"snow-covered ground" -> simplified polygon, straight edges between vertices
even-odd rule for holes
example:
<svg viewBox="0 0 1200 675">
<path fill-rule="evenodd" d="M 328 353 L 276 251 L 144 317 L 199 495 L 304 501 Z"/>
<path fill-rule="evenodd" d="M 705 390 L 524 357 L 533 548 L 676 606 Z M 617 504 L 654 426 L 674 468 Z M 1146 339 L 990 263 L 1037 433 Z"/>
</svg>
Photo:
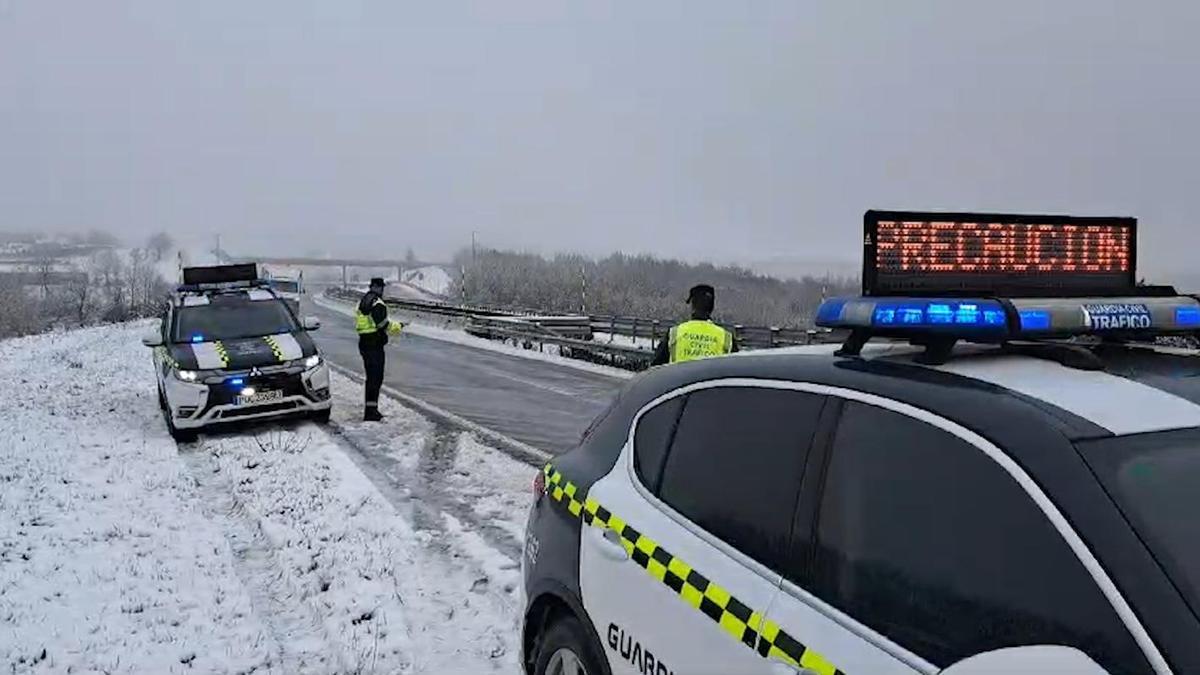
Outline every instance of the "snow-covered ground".
<svg viewBox="0 0 1200 675">
<path fill-rule="evenodd" d="M 520 541 L 535 469 L 477 441 L 471 434 L 440 425 L 390 399 L 382 403 L 387 422 L 371 425 L 352 418 L 362 389 L 346 378 L 334 376 L 334 424 L 285 423 L 233 429 L 178 447 L 168 437 L 158 412 L 149 354 L 137 341 L 147 323 L 68 332 L 0 342 L 0 391 L 7 392 L 0 410 L 0 531 L 0 662 L 14 672 L 56 672 L 517 673 Z"/>
<path fill-rule="evenodd" d="M 446 296 L 450 291 L 452 284 L 451 276 L 444 268 L 437 266 L 428 266 L 404 271 L 401 280 L 426 292 L 438 296 Z"/>
<path fill-rule="evenodd" d="M 527 350 L 500 342 L 471 336 L 460 330 L 424 323 L 418 320 L 408 323 L 405 330 L 420 336 L 497 352 L 527 359 L 553 363 L 559 365 L 622 379 L 632 378 L 636 373 L 621 369 L 562 356 L 557 353 L 557 347 L 550 345 L 544 347 L 546 351 Z M 322 295 L 314 294 L 311 299 L 317 304 L 327 309 L 349 316 L 355 316 L 352 305 Z"/>
</svg>

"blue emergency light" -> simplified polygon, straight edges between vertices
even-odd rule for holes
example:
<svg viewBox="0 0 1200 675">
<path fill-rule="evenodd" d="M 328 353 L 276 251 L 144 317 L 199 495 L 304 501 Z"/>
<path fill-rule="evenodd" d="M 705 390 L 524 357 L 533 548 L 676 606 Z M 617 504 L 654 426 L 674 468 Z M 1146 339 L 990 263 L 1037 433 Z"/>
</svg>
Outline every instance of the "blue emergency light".
<svg viewBox="0 0 1200 675">
<path fill-rule="evenodd" d="M 199 343 L 204 342 L 204 336 L 197 334 L 191 336 L 191 343 Z"/>
<path fill-rule="evenodd" d="M 901 339 L 927 346 L 926 360 L 943 363 L 958 340 L 991 344 L 1094 336 L 1119 340 L 1148 339 L 1164 334 L 1200 333 L 1200 299 L 1178 295 L 1172 288 L 1139 286 L 1136 281 L 1136 220 L 1131 218 L 1080 218 L 1069 216 L 868 211 L 864 217 L 864 265 L 862 297 L 826 299 L 816 312 L 816 326 L 850 331 L 840 355 L 857 355 L 872 337 Z"/>
<path fill-rule="evenodd" d="M 910 338 L 945 338 L 978 342 L 1001 342 L 1020 339 L 1065 338 L 1086 335 L 1110 335 L 1147 337 L 1200 331 L 1200 301 L 1193 297 L 1169 295 L 1161 297 L 1095 298 L 963 298 L 955 299 L 910 297 L 898 298 L 836 298 L 825 301 L 817 311 L 816 324 L 821 327 L 850 330 L 885 337 Z"/>
<path fill-rule="evenodd" d="M 229 379 L 228 383 L 233 386 L 240 386 L 244 384 L 244 378 L 234 378 L 230 380 Z"/>
</svg>

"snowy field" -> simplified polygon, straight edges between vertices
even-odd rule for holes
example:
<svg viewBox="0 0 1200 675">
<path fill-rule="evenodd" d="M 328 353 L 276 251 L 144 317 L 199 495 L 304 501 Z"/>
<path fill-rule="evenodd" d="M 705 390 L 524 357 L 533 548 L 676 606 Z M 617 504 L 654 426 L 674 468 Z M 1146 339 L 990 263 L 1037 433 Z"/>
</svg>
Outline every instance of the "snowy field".
<svg viewBox="0 0 1200 675">
<path fill-rule="evenodd" d="M 293 423 L 229 430 L 177 448 L 160 419 L 149 352 L 137 341 L 147 323 L 76 331 L 0 342 L 0 390 L 6 393 L 0 416 L 0 553 L 0 663 L 17 673 L 103 672 L 118 673 L 518 673 L 519 560 L 522 531 L 535 469 L 477 441 L 473 435 L 439 425 L 391 400 L 383 401 L 387 422 L 375 426 L 352 419 L 362 392 L 356 383 L 334 376 L 335 418 L 330 427 Z"/>
</svg>

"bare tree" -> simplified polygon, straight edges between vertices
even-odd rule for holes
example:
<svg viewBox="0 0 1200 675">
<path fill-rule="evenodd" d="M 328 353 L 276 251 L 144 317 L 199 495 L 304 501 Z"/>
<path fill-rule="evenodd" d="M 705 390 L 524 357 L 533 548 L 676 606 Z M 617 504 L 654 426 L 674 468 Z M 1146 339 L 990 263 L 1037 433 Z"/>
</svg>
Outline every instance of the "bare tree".
<svg viewBox="0 0 1200 675">
<path fill-rule="evenodd" d="M 38 285 L 41 289 L 43 297 L 48 296 L 50 283 L 54 275 L 57 261 L 53 257 L 43 254 L 38 257 L 32 264 L 34 274 Z"/>
<path fill-rule="evenodd" d="M 94 296 L 92 284 L 93 280 L 88 272 L 74 265 L 69 272 L 64 291 L 66 298 L 69 302 L 73 318 L 79 326 L 87 325 L 94 310 Z"/>
<path fill-rule="evenodd" d="M 418 260 L 416 255 L 412 247 L 408 247 L 406 251 L 405 258 L 405 266 L 407 269 L 411 269 L 416 266 Z"/>
<path fill-rule="evenodd" d="M 165 232 L 159 231 L 150 236 L 147 241 L 146 248 L 153 254 L 155 262 L 160 262 L 168 255 L 175 245 L 173 238 Z"/>
<path fill-rule="evenodd" d="M 31 296 L 19 273 L 0 273 L 0 338 L 24 335 L 35 332 L 39 329 L 39 321 L 37 303 Z"/>
</svg>

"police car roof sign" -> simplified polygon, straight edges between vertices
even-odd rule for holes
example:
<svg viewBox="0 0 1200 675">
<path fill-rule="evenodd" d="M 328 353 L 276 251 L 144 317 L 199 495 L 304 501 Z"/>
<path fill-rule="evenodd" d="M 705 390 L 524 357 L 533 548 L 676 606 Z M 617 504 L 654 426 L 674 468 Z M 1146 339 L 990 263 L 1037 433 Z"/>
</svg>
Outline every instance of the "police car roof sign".
<svg viewBox="0 0 1200 675">
<path fill-rule="evenodd" d="M 183 267 L 182 272 L 182 284 L 187 285 L 214 284 L 256 281 L 258 277 L 257 265 L 253 263 L 198 267 Z"/>
<path fill-rule="evenodd" d="M 1040 215 L 882 211 L 867 211 L 864 217 L 863 295 L 868 296 L 922 295 L 1016 297 L 1136 296 L 1136 219 Z"/>
</svg>

